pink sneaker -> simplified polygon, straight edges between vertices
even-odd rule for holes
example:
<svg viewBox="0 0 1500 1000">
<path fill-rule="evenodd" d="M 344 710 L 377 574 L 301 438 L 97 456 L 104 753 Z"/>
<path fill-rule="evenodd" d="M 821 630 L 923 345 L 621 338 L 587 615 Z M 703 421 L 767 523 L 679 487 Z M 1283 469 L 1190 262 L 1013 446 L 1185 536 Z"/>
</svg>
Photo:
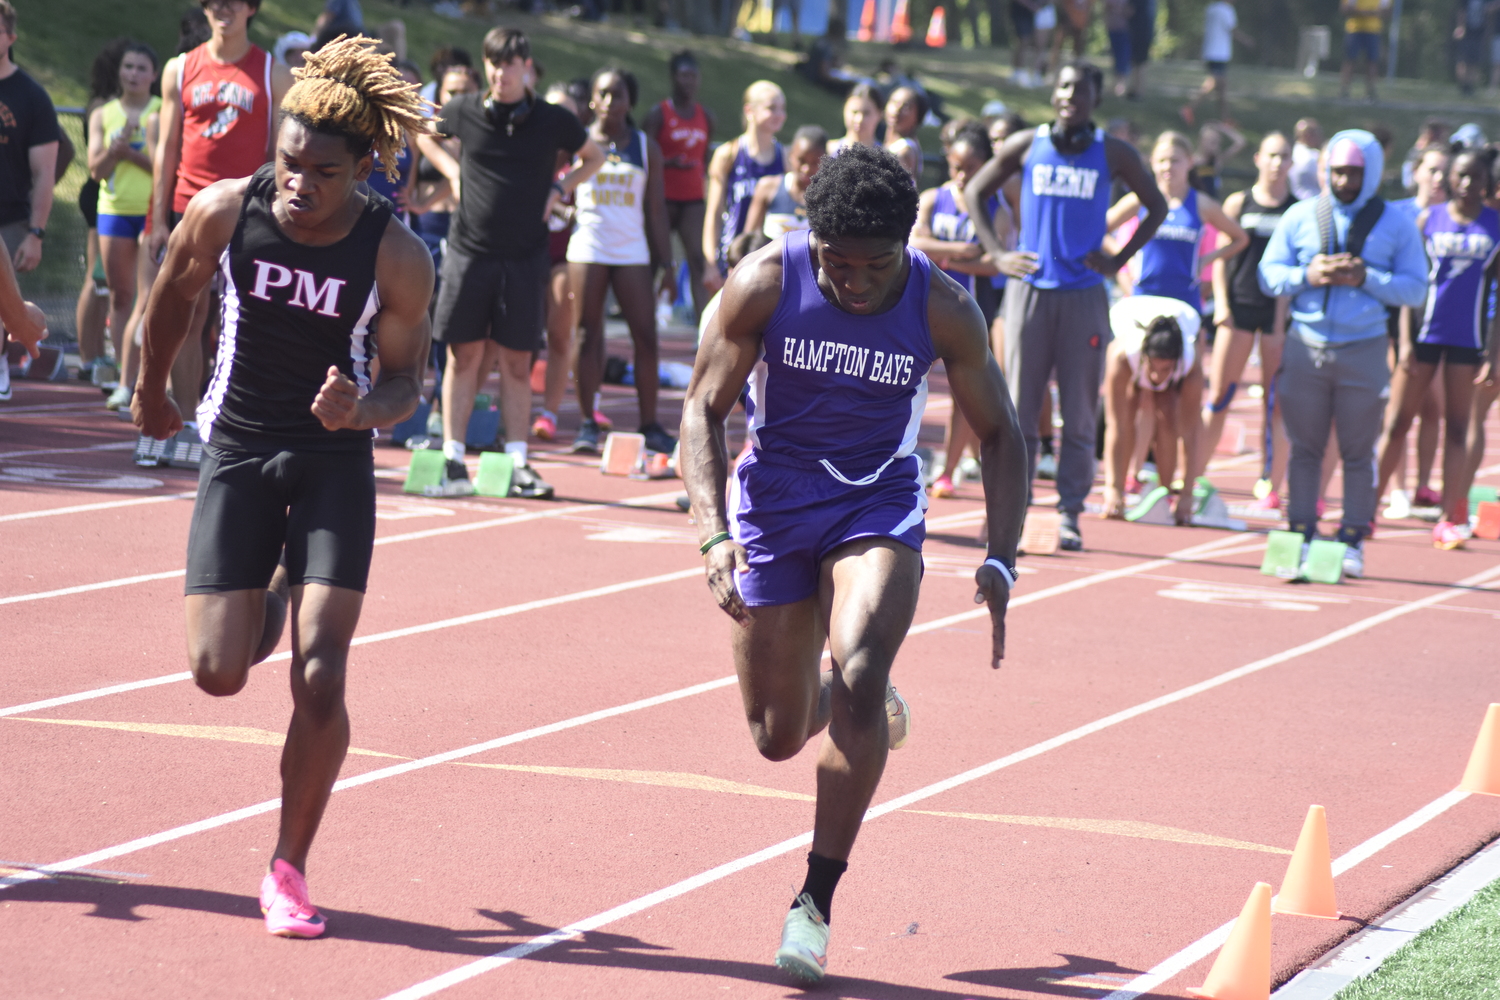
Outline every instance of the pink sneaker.
<svg viewBox="0 0 1500 1000">
<path fill-rule="evenodd" d="M 596 408 L 593 414 L 594 421 L 599 425 L 600 429 L 607 432 L 613 429 L 613 423 L 611 418 Z"/>
<path fill-rule="evenodd" d="M 1443 520 L 1436 525 L 1433 532 L 1433 542 L 1435 547 L 1444 550 L 1452 550 L 1462 548 L 1467 538 L 1467 532 L 1455 523 Z"/>
<path fill-rule="evenodd" d="M 1261 498 L 1248 505 L 1252 509 L 1272 512 L 1281 510 L 1281 500 L 1277 492 L 1271 491 Z"/>
<path fill-rule="evenodd" d="M 1416 490 L 1411 503 L 1413 507 L 1439 507 L 1443 504 L 1441 494 L 1429 487 L 1423 487 Z"/>
<path fill-rule="evenodd" d="M 260 903 L 268 932 L 276 936 L 303 938 L 314 938 L 321 935 L 326 928 L 326 922 L 317 909 L 309 902 L 306 881 L 301 872 L 284 860 L 276 859 L 271 872 L 267 873 L 262 882 L 260 894 Z"/>
<path fill-rule="evenodd" d="M 929 488 L 930 495 L 934 498 L 951 498 L 957 494 L 951 477 L 944 475 L 936 479 Z"/>
<path fill-rule="evenodd" d="M 554 418 L 546 414 L 542 414 L 537 417 L 533 423 L 531 430 L 532 435 L 540 440 L 549 442 L 555 440 L 556 434 L 556 422 Z"/>
</svg>

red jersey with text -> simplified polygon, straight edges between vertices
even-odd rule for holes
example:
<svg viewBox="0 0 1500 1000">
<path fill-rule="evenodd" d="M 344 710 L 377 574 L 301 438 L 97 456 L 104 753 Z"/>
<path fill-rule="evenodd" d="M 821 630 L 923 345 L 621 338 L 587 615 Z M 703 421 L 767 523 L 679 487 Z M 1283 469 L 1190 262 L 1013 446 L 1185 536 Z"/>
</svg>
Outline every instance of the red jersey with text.
<svg viewBox="0 0 1500 1000">
<path fill-rule="evenodd" d="M 180 214 L 198 191 L 219 180 L 251 176 L 268 158 L 272 120 L 271 56 L 253 44 L 247 54 L 234 64 L 219 63 L 209 56 L 207 42 L 184 55 L 180 71 L 180 90 L 183 109 L 181 151 L 172 209 Z"/>
<path fill-rule="evenodd" d="M 280 450 L 339 451 L 369 449 L 373 435 L 370 430 L 326 430 L 310 408 L 334 365 L 365 394 L 371 386 L 370 364 L 375 352 L 372 324 L 380 309 L 375 277 L 376 256 L 393 211 L 389 202 L 373 192 L 352 231 L 336 243 L 317 247 L 296 242 L 285 235 L 272 213 L 277 192 L 273 164 L 258 169 L 249 183 L 233 237 L 219 260 L 223 279 L 222 326 L 215 371 L 197 413 L 202 440 L 221 448 L 255 452 Z"/>
<path fill-rule="evenodd" d="M 703 106 L 695 103 L 693 115 L 685 118 L 678 113 L 670 98 L 661 102 L 662 126 L 656 138 L 661 149 L 664 162 L 665 198 L 670 201 L 692 201 L 703 200 L 705 196 L 705 165 L 708 143 L 708 121 Z M 674 165 L 675 159 L 688 165 Z"/>
</svg>

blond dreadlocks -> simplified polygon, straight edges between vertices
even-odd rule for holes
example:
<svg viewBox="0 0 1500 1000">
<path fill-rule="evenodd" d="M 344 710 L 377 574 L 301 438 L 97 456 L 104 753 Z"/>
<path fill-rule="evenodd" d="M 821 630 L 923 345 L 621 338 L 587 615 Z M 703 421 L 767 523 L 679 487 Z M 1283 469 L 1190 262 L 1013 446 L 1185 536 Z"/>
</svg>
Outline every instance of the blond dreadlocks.
<svg viewBox="0 0 1500 1000">
<path fill-rule="evenodd" d="M 307 53 L 303 67 L 292 69 L 296 81 L 282 101 L 281 110 L 312 130 L 344 137 L 360 157 L 372 149 L 378 154 L 384 174 L 393 184 L 399 180 L 397 162 L 409 131 L 425 135 L 432 131 L 416 86 L 405 81 L 393 67 L 393 55 L 376 52 L 376 39 L 340 36 L 317 51 Z"/>
</svg>

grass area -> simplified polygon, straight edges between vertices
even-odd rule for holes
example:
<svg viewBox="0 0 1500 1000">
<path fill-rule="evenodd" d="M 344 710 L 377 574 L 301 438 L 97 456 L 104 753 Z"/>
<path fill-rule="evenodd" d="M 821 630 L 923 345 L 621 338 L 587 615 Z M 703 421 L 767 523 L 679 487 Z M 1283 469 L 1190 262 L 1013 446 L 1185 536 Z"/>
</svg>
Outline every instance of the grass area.
<svg viewBox="0 0 1500 1000">
<path fill-rule="evenodd" d="M 1447 916 L 1392 955 L 1377 971 L 1339 991 L 1335 1000 L 1449 1000 L 1460 997 L 1469 1000 L 1497 1000 L 1500 996 L 1500 882 L 1490 884 L 1460 909 Z"/>
</svg>

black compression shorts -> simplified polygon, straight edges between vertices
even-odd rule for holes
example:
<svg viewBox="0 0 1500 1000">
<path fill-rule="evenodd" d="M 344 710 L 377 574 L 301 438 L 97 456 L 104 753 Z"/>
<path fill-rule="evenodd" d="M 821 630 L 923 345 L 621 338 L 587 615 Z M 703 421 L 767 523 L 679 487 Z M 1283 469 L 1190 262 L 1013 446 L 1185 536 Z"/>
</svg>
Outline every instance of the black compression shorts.
<svg viewBox="0 0 1500 1000">
<path fill-rule="evenodd" d="M 1268 306 L 1250 305 L 1240 305 L 1231 298 L 1230 307 L 1232 322 L 1237 329 L 1253 333 L 1271 334 L 1273 330 L 1275 318 L 1275 302 Z"/>
<path fill-rule="evenodd" d="M 1486 361 L 1484 349 L 1458 345 L 1438 344 L 1417 342 L 1412 345 L 1412 358 L 1420 363 L 1434 365 L 1440 364 L 1445 360 L 1451 364 L 1459 364 L 1479 367 Z"/>
<path fill-rule="evenodd" d="M 189 538 L 185 592 L 190 595 L 266 588 L 285 546 L 290 585 L 314 583 L 365 592 L 375 530 L 375 491 L 372 450 L 337 452 L 284 451 L 263 453 L 231 451 L 205 444 Z"/>
</svg>

